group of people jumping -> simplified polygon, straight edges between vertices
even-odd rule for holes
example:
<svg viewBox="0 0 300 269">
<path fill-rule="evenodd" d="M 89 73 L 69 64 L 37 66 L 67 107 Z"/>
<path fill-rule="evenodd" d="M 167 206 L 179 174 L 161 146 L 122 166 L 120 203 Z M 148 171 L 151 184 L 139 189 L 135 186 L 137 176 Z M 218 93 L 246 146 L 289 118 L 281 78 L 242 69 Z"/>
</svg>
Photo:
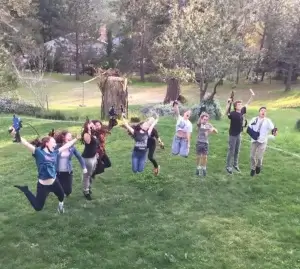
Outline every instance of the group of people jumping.
<svg viewBox="0 0 300 269">
<path fill-rule="evenodd" d="M 116 124 L 104 125 L 100 120 L 87 120 L 84 124 L 82 133 L 79 137 L 73 138 L 71 133 L 67 131 L 58 132 L 53 130 L 46 137 L 29 142 L 18 133 L 19 141 L 29 149 L 35 159 L 38 172 L 37 192 L 35 196 L 27 186 L 14 185 L 23 192 L 35 210 L 39 211 L 43 209 L 48 193 L 53 192 L 59 199 L 58 212 L 64 213 L 64 199 L 72 193 L 73 174 L 72 161 L 73 156 L 77 157 L 82 169 L 82 190 L 86 200 L 92 200 L 92 184 L 96 175 L 103 173 L 105 169 L 111 167 L 111 162 L 105 148 L 106 137 L 111 133 L 112 128 Z M 144 171 L 148 152 L 148 158 L 153 165 L 153 171 L 155 175 L 159 175 L 160 167 L 154 157 L 157 143 L 164 149 L 164 144 L 159 136 L 156 126 L 159 120 L 158 114 L 136 125 L 130 125 L 122 113 L 123 124 L 134 141 L 134 146 L 132 152 L 132 171 L 137 174 Z M 233 102 L 232 98 L 228 99 L 226 113 L 230 121 L 228 148 L 226 166 L 226 171 L 230 174 L 234 171 L 241 172 L 238 164 L 241 141 L 241 134 L 243 130 L 246 110 L 254 95 L 253 93 L 246 106 L 239 100 Z M 267 145 L 269 133 L 272 132 L 273 137 L 277 135 L 277 130 L 270 119 L 266 117 L 267 108 L 262 106 L 259 110 L 259 115 L 251 120 L 247 130 L 251 138 L 251 170 L 250 175 L 260 174 L 263 157 Z M 209 151 L 209 135 L 218 132 L 209 121 L 209 114 L 204 111 L 199 116 L 197 127 L 198 133 L 196 143 L 196 175 L 205 177 L 207 173 L 207 159 Z M 173 106 L 177 121 L 175 133 L 172 144 L 172 154 L 188 158 L 190 151 L 191 138 L 193 126 L 189 119 L 191 115 L 191 110 L 185 110 L 181 116 L 179 111 L 178 102 L 174 101 Z M 74 145 L 79 139 L 84 145 L 84 149 L 81 155 Z M 17 131 L 11 126 L 10 134 L 15 135 Z"/>
</svg>

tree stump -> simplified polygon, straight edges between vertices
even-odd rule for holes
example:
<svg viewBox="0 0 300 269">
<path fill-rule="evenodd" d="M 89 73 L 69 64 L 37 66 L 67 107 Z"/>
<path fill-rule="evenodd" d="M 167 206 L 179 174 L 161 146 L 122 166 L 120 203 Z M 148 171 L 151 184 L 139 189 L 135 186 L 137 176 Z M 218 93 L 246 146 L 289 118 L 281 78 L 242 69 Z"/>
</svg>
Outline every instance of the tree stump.
<svg viewBox="0 0 300 269">
<path fill-rule="evenodd" d="M 101 111 L 101 118 L 106 120 L 109 116 L 109 109 L 114 105 L 115 110 L 118 115 L 121 115 L 121 105 L 126 109 L 125 113 L 128 118 L 128 95 L 127 78 L 120 77 L 114 76 L 110 76 L 100 75 L 100 81 L 98 85 L 102 94 Z"/>
<path fill-rule="evenodd" d="M 166 104 L 170 103 L 170 102 L 178 99 L 180 95 L 180 84 L 179 80 L 175 78 L 172 78 L 168 80 L 167 83 L 168 84 L 167 89 L 166 95 L 164 99 L 164 104 Z"/>
</svg>

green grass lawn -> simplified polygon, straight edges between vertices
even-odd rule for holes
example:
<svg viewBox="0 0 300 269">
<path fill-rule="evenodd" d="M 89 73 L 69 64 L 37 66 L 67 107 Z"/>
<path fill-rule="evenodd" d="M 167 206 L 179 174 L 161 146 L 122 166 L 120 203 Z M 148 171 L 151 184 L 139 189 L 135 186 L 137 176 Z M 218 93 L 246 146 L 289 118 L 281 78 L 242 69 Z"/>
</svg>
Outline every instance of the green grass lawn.
<svg viewBox="0 0 300 269">
<path fill-rule="evenodd" d="M 20 145 L 13 144 L 6 131 L 12 120 L 0 117 L 0 178 L 1 182 L 0 223 L 0 269 L 39 269 L 82 268 L 124 269 L 135 268 L 164 269 L 169 268 L 184 269 L 294 269 L 299 268 L 300 250 L 299 158 L 269 148 L 266 152 L 263 173 L 252 180 L 249 176 L 249 144 L 247 134 L 244 135 L 240 159 L 241 174 L 227 175 L 224 168 L 227 145 L 228 123 L 226 119 L 214 123 L 220 133 L 210 138 L 210 150 L 207 179 L 203 182 L 195 176 L 195 155 L 193 146 L 189 159 L 171 156 L 170 147 L 174 130 L 174 119 L 162 118 L 157 127 L 166 146 L 165 150 L 158 149 L 156 155 L 161 167 L 161 174 L 156 178 L 152 173 L 152 167 L 148 161 L 144 174 L 134 175 L 131 171 L 130 157 L 133 142 L 123 129 L 115 128 L 108 139 L 107 150 L 114 166 L 94 181 L 94 201 L 88 202 L 82 196 L 79 166 L 75 159 L 74 189 L 71 197 L 65 201 L 66 212 L 63 216 L 56 213 L 57 200 L 54 195 L 50 195 L 42 212 L 35 213 L 24 196 L 18 190 L 13 188 L 14 184 L 28 184 L 33 191 L 36 186 L 36 170 L 34 161 L 29 152 Z M 280 134 L 270 146 L 300 154 L 298 147 L 300 143 L 299 133 L 294 130 L 295 120 L 300 117 L 300 110 L 282 110 L 270 109 L 269 115 L 279 128 Z M 67 128 L 74 133 L 80 132 L 82 125 L 74 123 L 53 122 L 45 120 L 31 119 L 30 123 L 34 125 L 40 133 L 46 134 L 53 127 L 63 129 Z M 24 127 L 22 134 L 27 138 L 34 138 L 33 132 L 24 119 Z M 254 116 L 256 112 L 251 110 L 248 117 Z M 81 151 L 83 146 L 77 145 Z M 194 145 L 196 132 L 193 136 Z"/>
</svg>

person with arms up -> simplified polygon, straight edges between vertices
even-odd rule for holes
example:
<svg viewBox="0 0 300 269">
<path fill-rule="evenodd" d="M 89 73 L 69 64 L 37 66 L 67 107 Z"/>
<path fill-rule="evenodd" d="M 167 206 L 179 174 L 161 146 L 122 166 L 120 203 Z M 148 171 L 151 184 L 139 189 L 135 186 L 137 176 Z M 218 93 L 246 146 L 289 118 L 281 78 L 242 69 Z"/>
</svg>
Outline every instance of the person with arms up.
<svg viewBox="0 0 300 269">
<path fill-rule="evenodd" d="M 252 100 L 254 94 L 251 90 L 251 96 L 248 102 L 244 106 L 241 100 L 236 100 L 238 101 L 233 102 L 233 98 L 229 98 L 227 103 L 226 110 L 225 110 L 230 122 L 229 134 L 228 149 L 226 161 L 226 171 L 230 174 L 234 173 L 233 172 L 232 166 L 237 172 L 241 172 L 238 164 L 239 160 L 239 154 L 241 142 L 241 134 L 243 130 L 244 114 L 245 116 L 247 107 Z M 233 103 L 233 111 L 230 110 Z M 233 159 L 233 164 L 232 162 Z"/>
<path fill-rule="evenodd" d="M 43 208 L 47 197 L 50 192 L 53 192 L 57 197 L 59 201 L 58 210 L 59 213 L 64 213 L 64 191 L 60 183 L 56 177 L 56 170 L 57 156 L 62 152 L 68 149 L 73 146 L 77 142 L 77 138 L 74 139 L 66 143 L 58 149 L 56 149 L 56 142 L 54 138 L 49 136 L 42 138 L 41 140 L 37 139 L 31 143 L 27 142 L 24 138 L 20 136 L 20 142 L 32 152 L 32 156 L 35 158 L 38 171 L 38 175 L 37 190 L 36 196 L 29 190 L 28 186 L 22 186 L 16 185 L 14 186 L 24 193 L 34 209 L 37 211 L 41 211 Z M 11 134 L 14 135 L 14 130 Z"/>
<path fill-rule="evenodd" d="M 185 110 L 182 117 L 180 113 L 177 101 L 174 101 L 173 106 L 175 114 L 177 119 L 176 126 L 176 131 L 175 135 L 173 139 L 172 148 L 172 154 L 175 155 L 179 155 L 183 157 L 188 157 L 189 153 L 190 147 L 192 129 L 192 124 L 189 119 L 191 115 L 191 110 L 189 109 Z"/>
<path fill-rule="evenodd" d="M 209 144 L 208 136 L 212 133 L 218 133 L 217 129 L 212 126 L 208 121 L 209 121 L 209 114 L 205 112 L 202 112 L 200 116 L 197 124 L 198 130 L 198 134 L 196 146 L 197 162 L 196 176 L 200 176 L 201 172 L 204 177 L 206 176 L 207 172 L 206 168 L 207 164 L 207 160 Z"/>
</svg>

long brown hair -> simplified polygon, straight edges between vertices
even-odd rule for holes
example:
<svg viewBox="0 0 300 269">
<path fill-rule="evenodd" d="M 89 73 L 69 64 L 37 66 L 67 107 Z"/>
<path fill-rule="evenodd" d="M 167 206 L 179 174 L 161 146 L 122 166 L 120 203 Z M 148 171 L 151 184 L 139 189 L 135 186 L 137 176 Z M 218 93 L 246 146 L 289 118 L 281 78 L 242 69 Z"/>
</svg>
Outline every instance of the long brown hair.
<svg viewBox="0 0 300 269">
<path fill-rule="evenodd" d="M 83 130 L 81 134 L 81 143 L 84 144 L 84 134 L 89 132 L 90 131 L 88 125 L 89 125 L 91 121 L 87 118 L 82 128 Z"/>
<path fill-rule="evenodd" d="M 47 143 L 50 141 L 51 137 L 52 136 L 48 136 L 44 137 L 42 139 L 38 138 L 37 138 L 30 142 L 30 144 L 34 145 L 35 147 L 39 147 L 43 149 L 45 148 Z"/>
</svg>

